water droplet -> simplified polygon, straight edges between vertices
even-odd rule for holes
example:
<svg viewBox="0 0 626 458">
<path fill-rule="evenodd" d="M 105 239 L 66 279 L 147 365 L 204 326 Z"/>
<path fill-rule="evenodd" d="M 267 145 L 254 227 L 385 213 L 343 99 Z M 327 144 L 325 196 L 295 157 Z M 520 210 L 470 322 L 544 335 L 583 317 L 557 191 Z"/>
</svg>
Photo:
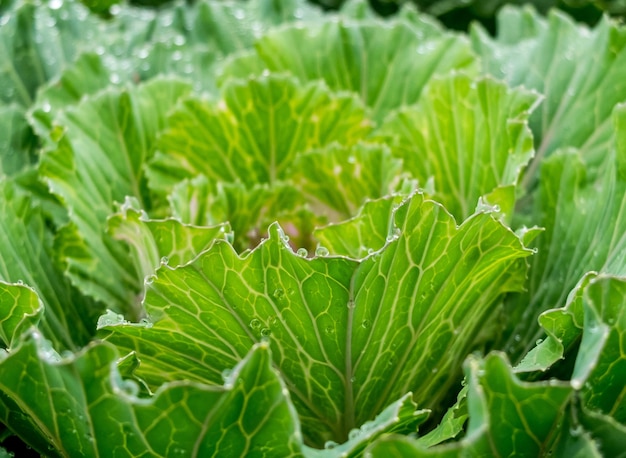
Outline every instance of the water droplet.
<svg viewBox="0 0 626 458">
<path fill-rule="evenodd" d="M 276 299 L 280 299 L 284 296 L 284 292 L 283 289 L 277 288 L 273 293 L 273 297 Z"/>
<path fill-rule="evenodd" d="M 521 340 L 521 335 L 517 334 L 514 336 L 514 340 L 517 342 L 520 342 Z"/>
<path fill-rule="evenodd" d="M 337 442 L 333 441 L 326 441 L 324 445 L 324 448 L 329 450 L 332 449 L 333 449 L 339 445 Z"/>
<path fill-rule="evenodd" d="M 335 331 L 334 327 L 330 326 L 328 326 L 325 328 L 325 332 L 327 335 L 331 335 L 335 333 Z"/>
<path fill-rule="evenodd" d="M 371 327 L 371 322 L 368 320 L 363 320 L 363 323 L 362 321 L 361 326 L 365 329 L 367 329 Z"/>
<path fill-rule="evenodd" d="M 161 265 L 167 265 L 169 262 L 169 258 L 167 256 L 163 256 L 160 261 Z"/>
<path fill-rule="evenodd" d="M 302 257 L 306 257 L 308 256 L 308 252 L 306 248 L 299 248 L 297 251 L 297 255 L 301 256 Z"/>
<path fill-rule="evenodd" d="M 261 331 L 261 336 L 266 337 L 270 336 L 271 334 L 271 330 L 268 328 L 262 328 Z"/>
<path fill-rule="evenodd" d="M 144 326 L 144 328 L 151 328 L 153 327 L 153 323 L 149 320 L 147 318 L 143 318 L 140 320 L 140 324 Z"/>
<path fill-rule="evenodd" d="M 256 319 L 252 319 L 249 324 L 252 329 L 258 329 L 261 325 L 261 324 L 260 320 Z"/>
<path fill-rule="evenodd" d="M 329 254 L 329 250 L 326 248 L 322 246 L 321 246 L 317 248 L 315 254 L 320 257 L 328 256 Z"/>
<path fill-rule="evenodd" d="M 145 283 L 147 285 L 151 285 L 157 279 L 156 275 L 151 275 L 147 277 L 146 276 Z"/>
<path fill-rule="evenodd" d="M 572 437 L 576 437 L 580 436 L 583 432 L 582 426 L 578 425 L 576 427 L 572 428 L 570 428 L 570 433 Z"/>
<path fill-rule="evenodd" d="M 543 341 L 543 339 L 539 338 L 541 339 L 537 339 L 535 343 L 536 346 L 537 344 L 537 346 L 541 344 Z"/>
<path fill-rule="evenodd" d="M 349 436 L 348 439 L 350 440 L 354 440 L 358 439 L 361 435 L 361 431 L 358 429 L 353 429 L 349 432 Z"/>
<path fill-rule="evenodd" d="M 438 368 L 434 368 L 430 371 L 434 374 L 436 374 L 438 372 Z"/>
<path fill-rule="evenodd" d="M 223 379 L 226 383 L 229 383 L 230 381 L 230 377 L 232 373 L 232 369 L 224 369 L 221 373 L 221 375 Z"/>
<path fill-rule="evenodd" d="M 356 377 L 354 376 L 350 378 L 350 382 L 353 383 L 357 382 L 356 381 Z"/>
</svg>

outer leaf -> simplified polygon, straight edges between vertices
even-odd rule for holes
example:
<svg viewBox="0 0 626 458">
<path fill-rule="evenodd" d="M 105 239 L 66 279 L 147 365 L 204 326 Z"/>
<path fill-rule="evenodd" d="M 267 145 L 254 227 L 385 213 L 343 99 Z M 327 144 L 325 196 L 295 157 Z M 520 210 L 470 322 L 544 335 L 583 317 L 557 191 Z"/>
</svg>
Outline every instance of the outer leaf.
<svg viewBox="0 0 626 458">
<path fill-rule="evenodd" d="M 587 408 L 609 415 L 626 426 L 626 278 L 598 277 L 585 290 L 584 298 L 585 306 L 585 326 L 580 349 L 572 378 L 572 385 L 582 389 L 583 400 Z"/>
<path fill-rule="evenodd" d="M 537 90 L 546 96 L 546 100 L 531 119 L 531 126 L 538 142 L 538 154 L 527 180 L 535 180 L 537 169 L 543 158 L 566 146 L 580 148 L 584 162 L 592 167 L 590 173 L 603 160 L 607 146 L 611 143 L 611 113 L 615 104 L 626 100 L 626 28 L 612 23 L 605 17 L 594 30 L 589 31 L 586 27 L 577 25 L 569 18 L 555 10 L 550 13 L 547 21 L 529 9 L 516 9 L 509 7 L 502 9 L 498 16 L 498 37 L 492 38 L 478 26 L 474 27 L 471 34 L 473 47 L 482 58 L 484 70 L 515 86 L 520 85 Z"/>
<path fill-rule="evenodd" d="M 10 348 L 14 347 L 19 337 L 32 326 L 37 326 L 42 317 L 43 311 L 43 307 L 36 292 L 31 288 L 23 285 L 0 282 L 0 339 L 4 348 Z"/>
<path fill-rule="evenodd" d="M 568 297 L 566 305 L 562 308 L 548 310 L 539 316 L 538 322 L 548 336 L 544 339 L 536 342 L 536 347 L 529 351 L 515 368 L 517 372 L 545 371 L 563 358 L 579 344 L 584 324 L 583 292 L 590 281 L 596 276 L 593 272 L 584 276 Z"/>
<path fill-rule="evenodd" d="M 435 79 L 430 82 L 416 105 L 400 110 L 385 121 L 378 133 L 393 140 L 395 154 L 402 158 L 405 169 L 423 183 L 434 176 L 435 196 L 460 222 L 472 214 L 480 198 L 500 187 L 516 185 L 521 171 L 534 155 L 532 137 L 526 120 L 538 102 L 538 94 L 521 89 L 509 89 L 505 84 L 486 78 L 476 81 L 465 75 L 455 74 L 450 76 Z M 491 202 L 505 208 L 513 208 L 513 201 Z"/>
<path fill-rule="evenodd" d="M 518 289 L 526 270 L 524 258 L 531 253 L 524 249 L 517 237 L 487 214 L 477 214 L 458 228 L 451 216 L 440 206 L 416 194 L 396 216 L 396 224 L 400 231 L 379 255 L 375 254 L 363 261 L 353 279 L 354 307 L 351 347 L 354 401 L 357 423 L 382 407 L 385 398 L 395 398 L 408 391 L 413 391 L 418 406 L 436 407 L 458 380 L 451 376 L 474 345 L 478 334 L 493 311 L 502 293 Z"/>
<path fill-rule="evenodd" d="M 457 402 L 448 410 L 437 427 L 425 435 L 416 439 L 419 445 L 427 448 L 455 438 L 463 432 L 468 416 L 467 398 L 468 388 L 465 384 L 457 398 Z"/>
<path fill-rule="evenodd" d="M 57 80 L 51 82 L 47 85 L 41 87 L 37 95 L 36 103 L 30 113 L 31 122 L 38 135 L 43 138 L 51 136 L 53 141 L 58 134 L 53 130 L 55 117 L 63 110 L 78 104 L 85 95 L 92 95 L 114 84 L 111 80 L 116 81 L 112 76 L 113 70 L 110 66 L 115 66 L 115 60 L 108 56 L 109 63 L 105 65 L 105 58 L 97 53 L 85 53 L 78 57 L 74 63 L 63 71 Z"/>
<path fill-rule="evenodd" d="M 270 365 L 271 358 L 266 344 L 257 345 L 232 372 L 224 387 L 217 388 L 186 382 L 173 383 L 161 387 L 152 399 L 140 399 L 133 393 L 138 389 L 134 382 L 122 380 L 114 365 L 117 354 L 109 344 L 95 343 L 79 354 L 59 361 L 45 352 L 45 345 L 37 334 L 33 334 L 14 352 L 0 360 L 0 413 L 2 421 L 37 451 L 48 456 L 121 456 L 125 457 L 192 456 L 281 456 L 301 456 L 298 422 L 283 385 Z"/>
<path fill-rule="evenodd" d="M 619 104 L 614 113 L 614 147 L 608 151 L 603 168 L 594 174 L 587 174 L 588 169 L 575 151 L 567 151 L 557 154 L 545 161 L 541 170 L 540 185 L 529 210 L 535 222 L 547 229 L 537 240 L 538 255 L 532 260 L 528 293 L 512 300 L 508 312 L 512 325 L 507 344 L 511 354 L 516 358 L 526 353 L 542 335 L 535 318 L 546 309 L 563 306 L 569 293 L 587 272 L 592 271 L 622 275 L 626 274 L 626 263 L 623 255 L 626 244 L 626 148 L 626 106 Z"/>
<path fill-rule="evenodd" d="M 151 156 L 155 134 L 164 127 L 166 114 L 179 97 L 188 92 L 188 86 L 176 80 L 161 79 L 132 90 L 108 91 L 98 96 L 86 99 L 78 105 L 62 113 L 58 121 L 66 130 L 56 150 L 46 153 L 42 159 L 41 172 L 53 192 L 63 200 L 69 212 L 71 224 L 59 235 L 58 246 L 71 279 L 85 293 L 105 302 L 107 306 L 119 311 L 133 311 L 135 296 L 139 293 L 142 278 L 128 262 L 126 249 L 105 234 L 106 219 L 113 211 L 115 201 L 122 202 L 129 195 L 138 199 L 144 209 L 148 204 L 143 174 L 145 161 Z"/>
<path fill-rule="evenodd" d="M 402 162 L 392 156 L 390 151 L 385 145 L 358 143 L 352 146 L 332 145 L 321 150 L 317 150 L 301 156 L 294 162 L 292 177 L 298 187 L 307 195 L 309 202 L 313 203 L 316 213 L 325 213 L 335 220 L 342 220 L 353 216 L 367 199 L 376 199 L 390 194 L 398 185 Z"/>
<path fill-rule="evenodd" d="M 617 422 L 611 417 L 595 412 L 590 412 L 585 409 L 581 413 L 580 422 L 586 430 L 591 432 L 596 441 L 600 444 L 602 452 L 606 456 L 613 456 L 622 458 L 626 456 L 626 452 L 622 444 L 626 443 L 626 426 Z"/>
<path fill-rule="evenodd" d="M 465 68 L 471 71 L 474 67 L 474 57 L 465 39 L 451 34 L 443 34 L 430 24 L 423 23 L 423 27 L 402 21 L 386 24 L 375 21 L 356 22 L 326 21 L 304 27 L 292 26 L 271 31 L 257 41 L 255 47 L 258 59 L 263 64 L 254 64 L 255 69 L 263 67 L 271 71 L 289 71 L 303 81 L 322 79 L 334 90 L 348 90 L 358 93 L 365 104 L 373 110 L 375 120 L 380 120 L 391 110 L 403 105 L 415 103 L 428 80 L 435 74 L 444 74 L 453 69 Z M 248 76 L 252 58 L 247 54 L 241 67 L 237 59 L 230 62 L 223 70 L 222 80 Z M 312 52 L 301 52 L 305 48 Z"/>
<path fill-rule="evenodd" d="M 348 441 L 340 445 L 330 441 L 325 444 L 325 450 L 306 448 L 306 456 L 310 458 L 319 457 L 360 457 L 366 447 L 380 437 L 390 433 L 407 434 L 415 433 L 419 425 L 425 421 L 429 414 L 427 410 L 416 410 L 416 404 L 411 401 L 411 394 L 407 393 L 404 397 L 387 407 L 372 421 L 366 423 L 361 426 L 350 431 Z"/>
<path fill-rule="evenodd" d="M 215 240 L 227 238 L 228 225 L 220 225 L 211 227 L 186 225 L 175 219 L 159 220 L 150 220 L 145 213 L 137 209 L 136 203 L 128 199 L 122 206 L 121 211 L 108 219 L 108 231 L 115 239 L 127 242 L 131 246 L 132 259 L 136 266 L 136 270 L 141 274 L 141 278 L 145 278 L 153 273 L 160 264 L 168 264 L 174 267 L 187 263 L 209 247 Z"/>
<path fill-rule="evenodd" d="M 193 99 L 186 100 L 173 114 L 169 121 L 169 128 L 157 143 L 159 151 L 149 169 L 150 186 L 158 191 L 167 190 L 180 180 L 202 174 L 215 181 L 241 182 L 249 187 L 261 183 L 273 183 L 285 177 L 288 169 L 297 154 L 336 141 L 352 144 L 370 131 L 363 108 L 356 98 L 347 94 L 334 95 L 322 83 L 312 83 L 302 87 L 291 76 L 269 75 L 244 81 L 234 80 L 223 89 L 223 101 L 216 104 Z"/>
<path fill-rule="evenodd" d="M 5 319 L 14 324 L 4 323 L 12 329 L 5 328 L 3 340 L 5 344 L 12 345 L 18 329 L 23 329 L 21 324 L 16 324 L 22 322 L 21 313 L 32 315 L 39 307 L 38 302 L 40 298 L 47 308 L 43 318 L 42 331 L 46 338 L 50 339 L 59 350 L 72 349 L 85 343 L 92 336 L 95 326 L 96 318 L 100 311 L 92 302 L 80 296 L 69 284 L 57 267 L 52 250 L 52 235 L 46 227 L 45 220 L 42 209 L 33 203 L 32 199 L 16 189 L 13 182 L 0 179 L 0 282 L 0 308 Z M 39 295 L 38 299 L 29 289 L 7 284 L 21 282 L 33 288 Z M 6 314 L 13 309 L 17 315 Z M 36 320 L 26 319 L 34 324 Z"/>
<path fill-rule="evenodd" d="M 568 384 L 547 382 L 533 383 L 520 382 L 514 375 L 511 367 L 500 354 L 493 354 L 486 357 L 484 362 L 471 357 L 466 364 L 466 371 L 469 382 L 468 400 L 470 421 L 466 437 L 459 442 L 425 449 L 418 442 L 407 438 L 393 437 L 381 440 L 369 449 L 365 456 L 378 457 L 410 456 L 421 457 L 464 457 L 487 456 L 495 457 L 518 456 L 542 456 L 550 451 L 555 443 L 559 443 L 561 431 L 559 425 L 569 412 L 568 406 L 573 393 L 572 389 Z M 584 445 L 593 449 L 593 444 L 589 442 Z M 569 429 L 563 433 L 569 434 Z"/>
<path fill-rule="evenodd" d="M 136 373 L 154 387 L 171 377 L 218 383 L 221 372 L 239 360 L 252 343 L 269 337 L 275 362 L 293 395 L 309 443 L 319 446 L 327 440 L 345 441 L 351 429 L 375 417 L 385 406 L 412 390 L 419 406 L 435 406 L 458 380 L 455 369 L 472 347 L 486 317 L 502 293 L 518 288 L 525 271 L 524 257 L 529 255 L 516 236 L 488 215 L 479 213 L 457 229 L 451 216 L 438 205 L 415 194 L 395 216 L 400 232 L 377 254 L 359 263 L 343 258 L 320 257 L 310 260 L 295 255 L 274 225 L 269 240 L 242 258 L 228 245 L 219 242 L 192 263 L 179 269 L 160 268 L 146 295 L 145 307 L 154 324 L 106 324 L 101 334 L 126 351 L 136 351 L 143 363 Z"/>
<path fill-rule="evenodd" d="M 6 175 L 11 176 L 22 170 L 27 166 L 35 162 L 36 158 L 35 149 L 37 145 L 37 141 L 31 129 L 26 120 L 23 109 L 15 105 L 0 105 L 0 130 L 4 133 L 0 141 L 0 176 Z"/>
</svg>

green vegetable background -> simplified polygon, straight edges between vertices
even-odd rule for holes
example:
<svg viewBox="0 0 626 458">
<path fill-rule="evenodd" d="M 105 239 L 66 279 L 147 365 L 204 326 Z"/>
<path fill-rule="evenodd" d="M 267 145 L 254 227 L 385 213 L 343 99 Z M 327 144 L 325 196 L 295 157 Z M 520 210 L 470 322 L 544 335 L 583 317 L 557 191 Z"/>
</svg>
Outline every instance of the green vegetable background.
<svg viewBox="0 0 626 458">
<path fill-rule="evenodd" d="M 157 5 L 61 0 L 0 0 L 0 456 L 91 457 L 585 457 L 626 457 L 626 28 L 619 23 L 625 2 L 546 2 L 503 6 L 503 2 L 432 1 L 396 2 L 273 0 L 175 2 Z"/>
</svg>

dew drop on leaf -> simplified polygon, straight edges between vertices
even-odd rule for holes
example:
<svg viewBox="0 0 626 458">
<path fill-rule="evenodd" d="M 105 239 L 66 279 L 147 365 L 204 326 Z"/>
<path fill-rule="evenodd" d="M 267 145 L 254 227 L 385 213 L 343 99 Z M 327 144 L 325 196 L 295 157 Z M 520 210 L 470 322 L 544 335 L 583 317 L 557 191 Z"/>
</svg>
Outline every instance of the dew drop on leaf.
<svg viewBox="0 0 626 458">
<path fill-rule="evenodd" d="M 261 334 L 263 337 L 267 337 L 271 335 L 271 330 L 268 328 L 262 328 L 261 330 Z"/>
<path fill-rule="evenodd" d="M 252 319 L 249 324 L 252 329 L 258 329 L 261 325 L 261 324 L 260 320 L 256 319 Z"/>
<path fill-rule="evenodd" d="M 361 326 L 365 329 L 369 329 L 371 326 L 371 322 L 368 320 L 363 320 L 363 323 L 362 321 Z"/>
<path fill-rule="evenodd" d="M 279 288 L 273 292 L 273 297 L 277 299 L 279 299 L 283 297 L 284 295 L 284 290 Z"/>
<path fill-rule="evenodd" d="M 299 248 L 297 251 L 297 255 L 302 257 L 306 257 L 308 256 L 308 252 L 306 248 Z"/>
<path fill-rule="evenodd" d="M 318 256 L 322 257 L 324 256 L 328 256 L 329 254 L 329 250 L 325 247 L 320 246 L 320 247 L 317 248 L 315 253 L 317 257 Z"/>
</svg>

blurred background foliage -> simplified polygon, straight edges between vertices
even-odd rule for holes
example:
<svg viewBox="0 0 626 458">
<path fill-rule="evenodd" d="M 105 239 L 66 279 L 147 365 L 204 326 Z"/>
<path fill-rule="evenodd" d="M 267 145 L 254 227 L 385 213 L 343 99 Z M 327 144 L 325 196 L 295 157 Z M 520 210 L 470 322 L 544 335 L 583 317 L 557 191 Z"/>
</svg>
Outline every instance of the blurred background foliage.
<svg viewBox="0 0 626 458">
<path fill-rule="evenodd" d="M 478 21 L 484 24 L 488 30 L 493 31 L 495 24 L 495 16 L 498 10 L 506 4 L 517 5 L 531 4 L 540 12 L 544 14 L 553 8 L 558 8 L 581 22 L 593 25 L 599 20 L 603 13 L 622 19 L 626 14 L 626 0 L 514 0 L 368 0 L 375 11 L 382 15 L 389 15 L 395 13 L 403 3 L 413 3 L 422 11 L 436 17 L 447 27 L 459 30 L 467 30 L 471 21 Z M 324 8 L 333 9 L 341 6 L 346 0 L 313 0 Z"/>
<path fill-rule="evenodd" d="M 467 30 L 472 21 L 479 21 L 489 30 L 493 32 L 495 25 L 495 16 L 497 11 L 506 4 L 518 5 L 531 4 L 540 12 L 544 14 L 554 7 L 566 12 L 578 21 L 593 25 L 599 20 L 604 12 L 622 20 L 626 15 L 626 0 L 498 0 L 368 0 L 373 9 L 382 16 L 393 15 L 404 3 L 412 3 L 420 10 L 438 18 L 448 28 L 459 30 Z M 119 0 L 81 0 L 93 10 L 103 12 Z M 327 10 L 337 10 L 348 0 L 309 0 L 313 3 L 318 5 Z M 160 7 L 171 0 L 130 0 L 131 4 L 149 7 Z M 1 3 L 8 0 L 0 0 Z"/>
</svg>

